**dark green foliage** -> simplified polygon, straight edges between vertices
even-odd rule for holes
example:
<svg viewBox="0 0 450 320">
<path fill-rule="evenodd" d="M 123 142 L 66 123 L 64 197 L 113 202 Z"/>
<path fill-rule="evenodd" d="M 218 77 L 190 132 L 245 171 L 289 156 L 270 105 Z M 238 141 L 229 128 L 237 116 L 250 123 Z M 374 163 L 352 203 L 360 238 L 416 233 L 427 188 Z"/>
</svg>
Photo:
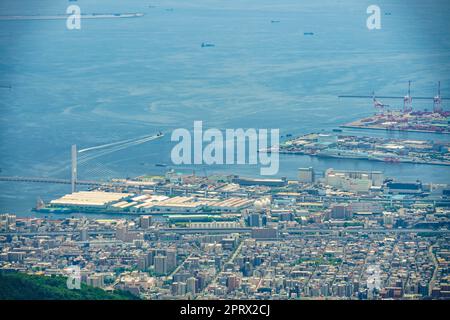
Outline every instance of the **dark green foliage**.
<svg viewBox="0 0 450 320">
<path fill-rule="evenodd" d="M 127 292 L 119 291 L 115 291 L 112 293 L 107 292 L 99 288 L 88 286 L 82 283 L 80 290 L 71 290 L 67 288 L 66 282 L 67 278 L 60 276 L 46 276 L 30 275 L 22 273 L 0 273 L 0 300 L 129 300 L 138 299 L 137 297 Z"/>
</svg>

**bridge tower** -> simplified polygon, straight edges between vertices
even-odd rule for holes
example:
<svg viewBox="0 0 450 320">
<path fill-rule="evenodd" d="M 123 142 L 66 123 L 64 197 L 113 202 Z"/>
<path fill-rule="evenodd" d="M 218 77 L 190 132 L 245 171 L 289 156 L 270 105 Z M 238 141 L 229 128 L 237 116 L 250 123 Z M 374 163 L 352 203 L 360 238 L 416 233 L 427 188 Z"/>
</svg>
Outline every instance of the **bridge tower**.
<svg viewBox="0 0 450 320">
<path fill-rule="evenodd" d="M 77 147 L 74 143 L 71 148 L 71 191 L 73 194 L 76 190 L 77 174 Z"/>
<path fill-rule="evenodd" d="M 403 112 L 405 113 L 413 111 L 412 110 L 412 99 L 410 89 L 411 85 L 411 81 L 409 81 L 408 84 L 408 93 L 404 98 Z"/>
<path fill-rule="evenodd" d="M 440 112 L 442 111 L 442 107 L 441 102 L 442 104 L 442 99 L 440 93 L 440 80 L 438 83 L 438 94 L 433 99 L 434 104 L 433 108 L 433 112 Z"/>
</svg>

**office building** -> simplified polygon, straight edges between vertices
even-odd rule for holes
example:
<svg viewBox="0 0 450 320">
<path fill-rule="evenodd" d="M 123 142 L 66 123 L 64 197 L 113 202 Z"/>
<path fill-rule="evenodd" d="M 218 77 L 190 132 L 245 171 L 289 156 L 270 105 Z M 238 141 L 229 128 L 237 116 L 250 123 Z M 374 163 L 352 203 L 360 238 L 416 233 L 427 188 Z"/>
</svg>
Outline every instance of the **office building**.
<svg viewBox="0 0 450 320">
<path fill-rule="evenodd" d="M 302 183 L 313 183 L 315 180 L 315 176 L 314 169 L 311 167 L 307 168 L 299 168 L 298 171 L 298 181 Z"/>
<path fill-rule="evenodd" d="M 159 275 L 167 274 L 168 270 L 167 263 L 167 257 L 165 256 L 159 255 L 155 257 L 154 258 L 154 263 L 155 273 Z"/>
</svg>

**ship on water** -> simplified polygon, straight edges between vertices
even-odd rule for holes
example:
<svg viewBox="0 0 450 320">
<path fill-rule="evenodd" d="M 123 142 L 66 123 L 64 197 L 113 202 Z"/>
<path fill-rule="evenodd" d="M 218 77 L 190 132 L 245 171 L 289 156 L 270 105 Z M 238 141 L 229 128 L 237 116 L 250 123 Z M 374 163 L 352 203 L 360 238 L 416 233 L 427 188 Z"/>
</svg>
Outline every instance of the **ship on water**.
<svg viewBox="0 0 450 320">
<path fill-rule="evenodd" d="M 329 148 L 331 149 L 326 149 L 322 150 L 317 153 L 317 156 L 324 157 L 342 158 L 347 159 L 368 159 L 369 157 L 368 153 L 360 151 L 347 150 L 343 149 L 335 149 Z"/>
<path fill-rule="evenodd" d="M 156 163 L 155 166 L 158 167 L 167 167 L 167 164 L 163 163 Z"/>
<path fill-rule="evenodd" d="M 371 160 L 386 162 L 394 163 L 398 163 L 403 162 L 403 163 L 408 162 L 414 162 L 412 158 L 410 157 L 402 156 L 390 153 L 374 152 L 369 155 L 368 159 Z"/>
</svg>

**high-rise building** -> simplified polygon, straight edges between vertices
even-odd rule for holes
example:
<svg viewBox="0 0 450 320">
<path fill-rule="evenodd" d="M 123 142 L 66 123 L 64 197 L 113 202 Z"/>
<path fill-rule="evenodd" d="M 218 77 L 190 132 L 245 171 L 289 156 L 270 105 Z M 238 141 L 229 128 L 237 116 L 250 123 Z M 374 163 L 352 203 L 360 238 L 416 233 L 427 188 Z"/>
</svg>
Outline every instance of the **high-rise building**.
<svg viewBox="0 0 450 320">
<path fill-rule="evenodd" d="M 178 285 L 177 291 L 177 295 L 178 295 L 182 296 L 186 294 L 187 286 L 185 282 L 179 282 Z"/>
<path fill-rule="evenodd" d="M 180 282 L 172 282 L 171 287 L 171 292 L 172 296 L 173 296 L 177 295 L 178 287 L 178 283 Z"/>
<path fill-rule="evenodd" d="M 351 218 L 352 214 L 352 213 L 348 204 L 333 204 L 331 208 L 331 218 L 334 219 L 346 219 Z"/>
<path fill-rule="evenodd" d="M 124 241 L 124 243 L 127 239 L 127 226 L 123 223 L 122 223 L 118 225 L 116 229 L 116 239 L 119 240 Z"/>
<path fill-rule="evenodd" d="M 187 292 L 189 293 L 196 294 L 197 290 L 197 285 L 198 281 L 195 277 L 191 277 L 186 280 Z"/>
<path fill-rule="evenodd" d="M 251 227 L 260 227 L 261 225 L 261 215 L 258 213 L 250 213 L 248 217 L 248 225 Z"/>
<path fill-rule="evenodd" d="M 10 214 L 0 214 L 0 230 L 8 231 L 12 228 L 15 228 L 16 222 L 16 215 Z"/>
<path fill-rule="evenodd" d="M 236 275 L 232 274 L 228 276 L 227 281 L 227 286 L 228 292 L 231 292 L 237 289 L 239 285 L 239 279 Z"/>
<path fill-rule="evenodd" d="M 177 264 L 177 253 L 176 249 L 170 249 L 166 251 L 167 263 L 167 268 L 169 271 L 173 271 L 176 268 Z"/>
<path fill-rule="evenodd" d="M 299 168 L 298 171 L 298 178 L 299 182 L 304 183 L 311 183 L 315 181 L 315 176 L 314 169 L 311 167 L 307 168 Z"/>
<path fill-rule="evenodd" d="M 154 259 L 157 254 L 155 249 L 151 249 L 147 254 L 147 265 L 150 266 L 154 265 Z"/>
<path fill-rule="evenodd" d="M 88 235 L 87 228 L 82 228 L 80 231 L 80 240 L 83 241 L 87 241 L 89 239 Z"/>
<path fill-rule="evenodd" d="M 186 283 L 182 282 L 173 282 L 171 288 L 172 295 L 177 296 L 181 296 L 186 294 L 186 287 L 187 289 Z"/>
<path fill-rule="evenodd" d="M 384 226 L 388 227 L 392 227 L 394 224 L 395 223 L 394 218 L 394 214 L 391 212 L 383 212 L 383 222 Z"/>
<path fill-rule="evenodd" d="M 167 274 L 168 270 L 167 265 L 167 257 L 165 256 L 159 255 L 155 257 L 154 258 L 155 273 L 159 275 L 166 274 Z"/>
<path fill-rule="evenodd" d="M 148 261 L 145 255 L 144 257 L 140 257 L 138 261 L 138 269 L 142 271 L 146 271 L 148 268 Z"/>
<path fill-rule="evenodd" d="M 8 253 L 8 261 L 13 262 L 22 262 L 24 260 L 25 254 L 24 252 L 19 252 L 11 251 L 9 252 Z"/>
<path fill-rule="evenodd" d="M 140 223 L 140 227 L 143 229 L 148 229 L 151 225 L 152 221 L 152 217 L 150 216 L 141 216 L 139 220 Z"/>
</svg>

